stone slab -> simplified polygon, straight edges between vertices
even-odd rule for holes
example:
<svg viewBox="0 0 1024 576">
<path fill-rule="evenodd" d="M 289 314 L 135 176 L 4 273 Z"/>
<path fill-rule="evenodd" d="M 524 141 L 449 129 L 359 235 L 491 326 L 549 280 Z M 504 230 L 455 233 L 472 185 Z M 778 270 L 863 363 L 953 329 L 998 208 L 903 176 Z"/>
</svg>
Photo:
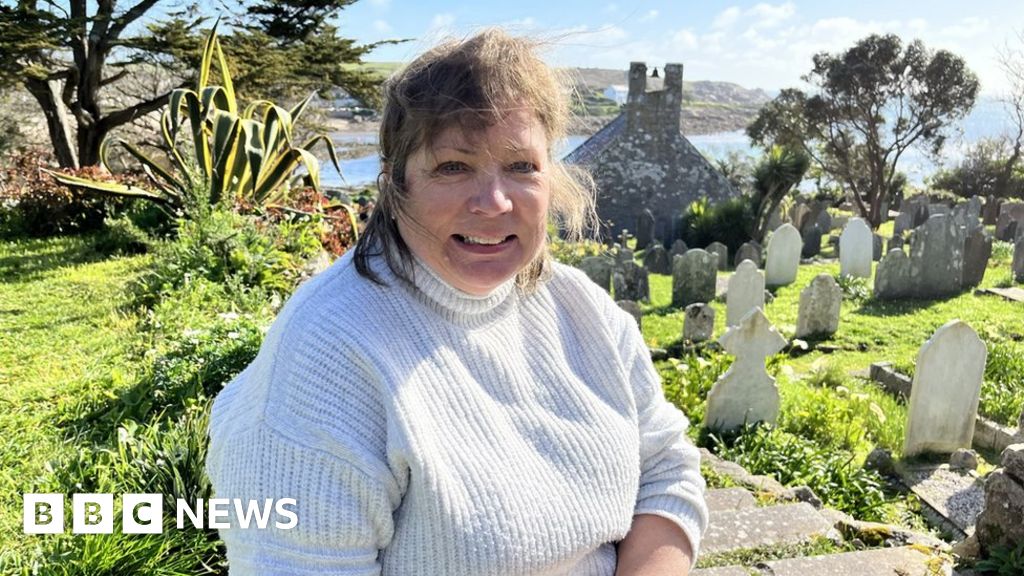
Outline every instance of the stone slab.
<svg viewBox="0 0 1024 576">
<path fill-rule="evenodd" d="M 737 487 L 713 489 L 706 492 L 705 499 L 710 512 L 714 514 L 718 512 L 739 510 L 755 508 L 757 507 L 756 499 L 751 492 L 743 488 Z"/>
<path fill-rule="evenodd" d="M 903 481 L 920 499 L 965 536 L 972 534 L 977 517 L 984 508 L 984 483 L 975 473 L 953 470 L 948 464 L 936 465 L 905 466 L 899 468 L 898 472 Z"/>
<path fill-rule="evenodd" d="M 809 541 L 817 536 L 824 536 L 832 530 L 831 524 L 808 503 L 799 503 L 741 510 L 725 511 L 716 514 L 709 526 L 701 545 L 701 552 L 705 554 L 783 544 L 798 544 Z"/>
<path fill-rule="evenodd" d="M 693 576 L 750 576 L 751 572 L 742 567 L 736 566 L 726 566 L 728 567 L 705 568 L 696 570 L 690 573 Z"/>
<path fill-rule="evenodd" d="M 989 288 L 977 291 L 983 294 L 991 294 L 1000 296 L 1008 300 L 1024 303 L 1024 289 L 1014 287 L 1009 288 Z"/>
<path fill-rule="evenodd" d="M 929 570 L 928 562 L 933 557 L 911 547 L 901 547 L 851 552 L 830 555 L 796 558 L 767 562 L 770 572 L 774 576 L 928 576 L 937 573 Z"/>
</svg>

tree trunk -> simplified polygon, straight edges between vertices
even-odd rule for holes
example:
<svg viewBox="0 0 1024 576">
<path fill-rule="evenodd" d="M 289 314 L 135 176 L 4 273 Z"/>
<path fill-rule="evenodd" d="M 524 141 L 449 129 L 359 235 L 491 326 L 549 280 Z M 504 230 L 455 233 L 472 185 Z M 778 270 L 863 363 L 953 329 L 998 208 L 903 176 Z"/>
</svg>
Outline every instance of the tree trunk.
<svg viewBox="0 0 1024 576">
<path fill-rule="evenodd" d="M 79 160 L 74 145 L 73 130 L 70 123 L 71 119 L 60 98 L 57 82 L 53 80 L 30 79 L 25 79 L 25 85 L 28 90 L 38 102 L 45 116 L 48 132 L 57 162 L 64 168 L 80 168 Z"/>
</svg>

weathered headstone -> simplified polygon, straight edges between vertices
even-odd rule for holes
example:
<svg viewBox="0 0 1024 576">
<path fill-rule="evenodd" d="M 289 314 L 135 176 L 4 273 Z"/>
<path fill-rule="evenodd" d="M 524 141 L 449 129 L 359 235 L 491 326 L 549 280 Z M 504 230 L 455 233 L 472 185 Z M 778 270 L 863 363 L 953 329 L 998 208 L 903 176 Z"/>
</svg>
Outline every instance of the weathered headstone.
<svg viewBox="0 0 1024 576">
<path fill-rule="evenodd" d="M 928 205 L 928 217 L 930 218 L 935 215 L 944 215 L 948 216 L 951 214 L 951 210 L 949 206 L 942 204 L 935 203 Z"/>
<path fill-rule="evenodd" d="M 811 258 L 818 255 L 820 252 L 823 230 L 816 221 L 807 222 L 801 231 L 802 246 L 801 253 L 802 258 Z"/>
<path fill-rule="evenodd" d="M 768 243 L 765 270 L 766 286 L 777 286 L 788 285 L 795 281 L 799 264 L 802 240 L 796 228 L 790 224 L 782 224 L 771 236 Z"/>
<path fill-rule="evenodd" d="M 631 249 L 627 248 L 622 248 L 615 253 L 615 262 L 616 266 L 620 266 L 626 263 L 634 261 L 634 253 Z"/>
<path fill-rule="evenodd" d="M 812 335 L 832 335 L 838 330 L 842 297 L 842 290 L 830 274 L 819 274 L 812 281 L 801 293 L 799 303 L 796 337 L 801 338 Z"/>
<path fill-rule="evenodd" d="M 798 231 L 802 228 L 806 218 L 810 215 L 810 208 L 803 200 L 799 199 L 792 206 L 789 212 L 790 222 Z"/>
<path fill-rule="evenodd" d="M 642 314 L 640 306 L 637 302 L 630 300 L 619 300 L 615 303 L 622 309 L 629 313 L 634 319 L 639 327 L 642 327 Z"/>
<path fill-rule="evenodd" d="M 738 326 L 730 327 L 719 340 L 725 350 L 736 357 L 732 365 L 714 384 L 708 395 L 704 422 L 709 429 L 719 431 L 734 429 L 742 426 L 746 423 L 765 422 L 774 424 L 778 418 L 780 400 L 775 381 L 765 369 L 765 359 L 783 349 L 787 342 L 770 323 L 759 308 L 755 308 L 744 317 Z"/>
<path fill-rule="evenodd" d="M 963 288 L 979 286 L 983 278 L 992 252 L 992 238 L 982 227 L 976 227 L 968 235 L 965 242 L 961 284 Z"/>
<path fill-rule="evenodd" d="M 1024 282 L 1024 237 L 1022 237 L 1015 243 L 1014 254 L 1011 269 L 1015 282 Z"/>
<path fill-rule="evenodd" d="M 748 259 L 739 263 L 734 274 L 729 278 L 726 298 L 727 326 L 737 326 L 744 316 L 754 308 L 764 308 L 765 281 L 763 272 L 758 269 L 754 262 Z"/>
<path fill-rule="evenodd" d="M 902 249 L 904 246 L 904 242 L 902 236 L 894 236 L 888 240 L 886 248 L 883 252 L 882 256 L 883 256 L 892 250 L 898 248 Z"/>
<path fill-rule="evenodd" d="M 611 279 L 614 266 L 614 261 L 610 258 L 606 256 L 590 256 L 585 258 L 580 262 L 579 267 L 590 279 L 607 291 L 611 291 Z"/>
<path fill-rule="evenodd" d="M 713 307 L 708 304 L 699 302 L 690 304 L 685 308 L 683 332 L 683 339 L 692 342 L 702 342 L 711 338 L 714 328 L 715 311 Z"/>
<path fill-rule="evenodd" d="M 877 234 L 873 234 L 872 241 L 872 257 L 873 261 L 879 261 L 883 253 L 883 238 Z"/>
<path fill-rule="evenodd" d="M 752 241 L 748 241 L 741 245 L 736 254 L 734 263 L 737 268 L 745 260 L 751 260 L 758 269 L 762 266 L 762 249 L 759 243 Z"/>
<path fill-rule="evenodd" d="M 939 328 L 921 348 L 918 354 L 909 404 L 903 455 L 910 456 L 925 453 L 950 453 L 957 449 L 971 447 L 987 351 L 985 345 L 970 326 L 960 320 L 953 320 Z"/>
<path fill-rule="evenodd" d="M 944 214 L 931 217 L 916 230 L 911 241 L 909 257 L 911 261 L 910 275 L 914 285 L 913 296 L 920 298 L 941 297 L 959 293 L 962 274 L 965 239 L 964 231 L 950 218 Z"/>
<path fill-rule="evenodd" d="M 708 245 L 705 249 L 706 251 L 715 255 L 717 259 L 717 270 L 728 270 L 728 248 L 725 244 L 716 241 Z"/>
<path fill-rule="evenodd" d="M 649 283 L 647 270 L 634 262 L 630 261 L 617 267 L 613 274 L 612 281 L 615 299 L 618 300 L 649 301 Z"/>
<path fill-rule="evenodd" d="M 911 262 L 902 248 L 893 248 L 881 259 L 876 270 L 873 294 L 875 298 L 882 300 L 891 300 L 904 298 L 911 295 L 913 286 L 910 275 Z"/>
<path fill-rule="evenodd" d="M 673 261 L 672 306 L 677 307 L 684 307 L 695 302 L 710 302 L 714 300 L 717 274 L 717 256 L 700 249 L 690 249 L 685 255 L 675 257 Z"/>
<path fill-rule="evenodd" d="M 871 272 L 873 241 L 871 229 L 862 218 L 851 218 L 840 237 L 840 275 L 863 278 L 870 278 Z"/>
<path fill-rule="evenodd" d="M 987 196 L 982 211 L 982 223 L 987 226 L 996 224 L 1000 208 L 1001 201 L 994 196 Z"/>
<path fill-rule="evenodd" d="M 654 239 L 655 219 L 650 210 L 646 209 L 637 216 L 637 224 L 636 241 L 635 250 L 642 250 L 648 247 Z"/>
<path fill-rule="evenodd" d="M 688 249 L 686 243 L 681 239 L 676 239 L 673 243 L 669 252 L 669 258 L 670 262 L 677 255 L 683 255 Z"/>
<path fill-rule="evenodd" d="M 655 241 L 650 244 L 646 250 L 643 261 L 645 266 L 650 273 L 665 274 L 670 274 L 670 262 L 668 253 L 664 247 L 660 242 Z"/>
<path fill-rule="evenodd" d="M 896 218 L 894 222 L 894 228 L 893 237 L 901 237 L 904 232 L 913 229 L 913 214 L 906 212 L 901 212 Z"/>
</svg>

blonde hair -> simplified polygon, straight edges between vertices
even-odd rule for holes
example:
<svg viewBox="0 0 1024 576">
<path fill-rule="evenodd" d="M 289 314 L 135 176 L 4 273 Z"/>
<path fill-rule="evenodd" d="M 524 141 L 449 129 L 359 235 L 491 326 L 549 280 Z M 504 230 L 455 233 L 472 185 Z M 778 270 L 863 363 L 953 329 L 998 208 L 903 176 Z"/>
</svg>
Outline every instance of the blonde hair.
<svg viewBox="0 0 1024 576">
<path fill-rule="evenodd" d="M 511 109 L 525 107 L 534 113 L 544 130 L 550 156 L 553 144 L 565 137 L 569 116 L 568 103 L 556 73 L 536 56 L 537 42 L 521 37 L 513 37 L 498 29 L 489 29 L 462 41 L 447 41 L 427 51 L 389 79 L 384 86 L 384 107 L 379 135 L 381 171 L 377 179 L 379 194 L 374 211 L 355 249 L 355 262 L 358 273 L 378 283 L 382 282 L 369 267 L 369 257 L 383 255 L 392 271 L 401 279 L 412 282 L 412 255 L 400 234 L 397 222 L 408 194 L 405 179 L 406 164 L 414 152 L 429 145 L 448 127 L 458 126 L 468 133 L 480 132 L 501 121 Z M 568 240 L 580 240 L 593 231 L 597 220 L 592 179 L 584 170 L 564 165 L 558 158 L 550 158 L 549 182 L 551 193 L 549 213 Z M 534 290 L 550 269 L 551 258 L 546 242 L 537 257 L 515 276 L 517 285 L 526 292 Z"/>
</svg>

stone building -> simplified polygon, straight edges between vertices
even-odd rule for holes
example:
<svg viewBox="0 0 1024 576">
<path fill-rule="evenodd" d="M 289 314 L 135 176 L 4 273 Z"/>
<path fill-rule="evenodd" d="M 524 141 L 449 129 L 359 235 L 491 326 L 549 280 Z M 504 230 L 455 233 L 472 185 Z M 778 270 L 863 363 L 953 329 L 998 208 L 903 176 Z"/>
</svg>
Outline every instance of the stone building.
<svg viewBox="0 0 1024 576">
<path fill-rule="evenodd" d="M 681 133 L 680 126 L 683 81 L 681 64 L 666 64 L 662 80 L 648 77 L 646 64 L 635 62 L 630 64 L 628 97 L 622 113 L 567 156 L 565 161 L 589 168 L 596 182 L 598 194 L 598 213 L 602 221 L 602 235 L 605 239 L 617 237 L 624 228 L 636 233 L 639 247 L 644 247 L 653 237 L 669 243 L 680 236 L 679 220 L 687 206 L 694 200 L 706 197 L 713 203 L 739 194 Z"/>
</svg>

